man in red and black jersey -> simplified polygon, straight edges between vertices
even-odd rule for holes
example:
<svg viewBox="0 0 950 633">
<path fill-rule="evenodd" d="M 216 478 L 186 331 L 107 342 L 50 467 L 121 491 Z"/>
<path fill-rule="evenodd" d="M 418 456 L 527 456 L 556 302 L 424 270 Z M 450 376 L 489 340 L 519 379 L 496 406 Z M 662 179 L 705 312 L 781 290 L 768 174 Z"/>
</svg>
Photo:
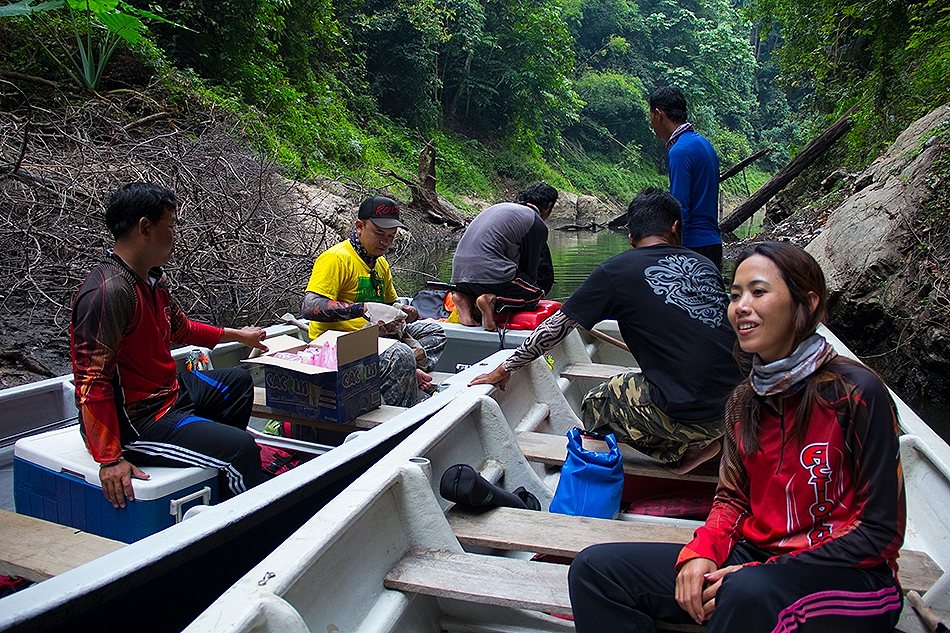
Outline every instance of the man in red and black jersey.
<svg viewBox="0 0 950 633">
<path fill-rule="evenodd" d="M 100 464 L 100 479 L 105 497 L 118 509 L 134 498 L 132 478 L 149 479 L 138 466 L 198 466 L 219 468 L 225 496 L 236 494 L 265 480 L 257 444 L 246 430 L 253 398 L 253 386 L 249 373 L 239 368 L 177 374 L 170 350 L 172 343 L 213 347 L 220 342 L 236 341 L 266 351 L 261 327 L 223 328 L 190 320 L 171 296 L 161 267 L 170 259 L 176 241 L 177 201 L 173 192 L 161 186 L 138 182 L 125 185 L 111 196 L 106 211 L 106 223 L 115 240 L 113 249 L 92 269 L 74 298 L 71 327 L 71 353 L 81 432 L 94 459 Z"/>
</svg>

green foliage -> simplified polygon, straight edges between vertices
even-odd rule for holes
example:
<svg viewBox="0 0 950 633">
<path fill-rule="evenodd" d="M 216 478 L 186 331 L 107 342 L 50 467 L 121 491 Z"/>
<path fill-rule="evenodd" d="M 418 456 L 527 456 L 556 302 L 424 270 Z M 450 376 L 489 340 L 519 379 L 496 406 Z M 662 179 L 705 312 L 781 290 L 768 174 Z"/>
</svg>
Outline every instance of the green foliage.
<svg viewBox="0 0 950 633">
<path fill-rule="evenodd" d="M 922 111 L 941 103 L 945 103 L 948 97 L 947 84 L 950 73 L 950 4 L 936 0 L 928 0 L 924 2 L 914 3 L 909 9 L 910 34 L 905 49 L 911 60 L 909 78 L 915 98 L 920 102 Z"/>
<path fill-rule="evenodd" d="M 750 26 L 732 7 L 727 0 L 707 0 L 685 3 L 668 0 L 579 0 L 580 14 L 572 29 L 577 40 L 579 68 L 575 86 L 586 105 L 581 115 L 581 124 L 568 129 L 568 135 L 586 149 L 615 155 L 621 146 L 632 142 L 641 155 L 634 163 L 662 166 L 665 158 L 663 147 L 653 141 L 653 133 L 647 119 L 645 100 L 651 90 L 661 85 L 675 85 L 683 90 L 690 105 L 689 117 L 699 131 L 709 136 L 720 153 L 724 152 L 731 158 L 738 149 L 749 148 L 753 140 L 757 141 L 757 108 L 753 82 L 756 70 L 756 62 L 749 41 Z M 721 148 L 716 143 L 717 138 L 726 144 Z"/>
<path fill-rule="evenodd" d="M 19 0 L 21 1 L 0 7 L 0 18 L 26 16 L 32 15 L 46 11 L 63 8 L 65 3 L 64 0 L 55 0 L 44 2 L 39 2 L 36 0 Z"/>
<path fill-rule="evenodd" d="M 738 196 L 741 198 L 747 198 L 761 187 L 771 176 L 771 174 L 751 165 L 740 173 L 725 181 L 720 183 L 720 189 L 725 194 Z"/>
<path fill-rule="evenodd" d="M 453 19 L 465 26 L 460 38 L 449 37 L 439 56 L 443 86 L 441 98 L 444 116 L 455 123 L 480 130 L 498 131 L 529 144 L 536 143 L 552 145 L 565 125 L 575 120 L 581 105 L 570 82 L 574 61 L 572 39 L 557 4 L 551 0 L 528 2 L 520 0 L 485 0 L 477 10 L 472 3 L 451 2 Z"/>
<path fill-rule="evenodd" d="M 0 7 L 0 18 L 26 18 L 28 24 L 46 32 L 36 38 L 37 42 L 78 86 L 95 90 L 99 87 L 106 66 L 120 43 L 137 46 L 142 43 L 146 29 L 143 19 L 165 20 L 151 12 L 136 8 L 118 0 L 54 0 L 38 3 L 34 0 L 22 0 L 18 2 Z M 65 13 L 65 21 L 74 39 L 74 46 L 62 37 L 56 21 L 45 16 L 52 11 Z M 46 39 L 51 39 L 53 47 L 58 49 L 59 53 L 54 53 L 46 44 Z"/>
<path fill-rule="evenodd" d="M 541 178 L 563 188 L 606 193 L 622 202 L 646 184 L 666 184 L 660 174 L 666 153 L 649 125 L 645 98 L 660 83 L 676 83 L 688 93 L 693 121 L 717 146 L 724 162 L 760 143 L 756 117 L 765 110 L 757 105 L 751 74 L 756 70 L 747 25 L 724 0 L 450 0 L 128 0 L 140 11 L 151 10 L 168 22 L 155 23 L 148 33 L 157 62 L 173 68 L 162 76 L 181 102 L 195 97 L 238 115 L 253 142 L 294 176 L 345 176 L 370 186 L 391 184 L 378 170 L 391 170 L 409 178 L 415 175 L 417 154 L 425 139 L 436 139 L 440 193 L 455 201 L 470 196 L 497 199 L 496 189 Z M 775 145 L 786 134 L 780 106 L 767 110 Z M 773 106 L 783 105 L 782 94 L 773 91 Z"/>
<path fill-rule="evenodd" d="M 634 74 L 643 69 L 646 61 L 640 56 L 640 49 L 633 43 L 644 34 L 645 26 L 637 3 L 629 0 L 607 0 L 603 1 L 579 0 L 577 20 L 572 20 L 571 29 L 577 42 L 579 69 L 583 73 L 588 67 L 598 69 L 610 68 L 627 70 Z"/>
<path fill-rule="evenodd" d="M 294 0 L 281 5 L 282 27 L 276 33 L 277 52 L 288 77 L 295 85 L 306 86 L 327 82 L 360 87 L 363 82 L 360 72 L 359 58 L 354 58 L 354 51 L 347 49 L 349 34 L 337 17 L 332 0 Z"/>
<path fill-rule="evenodd" d="M 354 26 L 354 33 L 362 44 L 371 88 L 381 111 L 422 129 L 431 128 L 438 120 L 437 97 L 438 79 L 436 61 L 439 48 L 448 38 L 443 25 L 447 15 L 436 0 L 397 0 L 393 2 L 366 3 L 363 14 Z"/>
<path fill-rule="evenodd" d="M 926 0 L 899 2 L 890 0 L 754 0 L 749 14 L 763 24 L 776 24 L 783 39 L 778 51 L 784 83 L 793 90 L 813 91 L 812 106 L 819 116 L 813 119 L 815 128 L 825 123 L 822 115 L 834 116 L 856 102 L 861 105 L 854 117 L 854 131 L 849 137 L 851 162 L 858 166 L 863 165 L 910 122 L 946 101 L 946 78 L 950 72 L 950 10 L 944 1 Z"/>
<path fill-rule="evenodd" d="M 632 165 L 618 164 L 610 157 L 596 152 L 584 151 L 576 146 L 568 145 L 563 153 L 559 167 L 566 180 L 570 182 L 577 191 L 584 193 L 606 195 L 624 208 L 640 189 L 650 186 L 668 188 L 669 184 L 668 178 L 651 167 Z"/>
<path fill-rule="evenodd" d="M 710 142 L 715 148 L 719 157 L 721 167 L 724 169 L 739 162 L 753 152 L 748 140 L 745 136 L 737 132 L 721 127 L 717 127 L 707 132 L 707 137 Z"/>
<path fill-rule="evenodd" d="M 587 148 L 617 158 L 632 144 L 639 151 L 641 147 L 656 146 L 654 133 L 648 121 L 648 107 L 643 83 L 636 77 L 617 72 L 605 71 L 588 71 L 575 82 L 575 90 L 585 103 L 579 123 L 568 133 L 577 139 Z"/>
<path fill-rule="evenodd" d="M 449 197 L 461 195 L 486 199 L 493 197 L 495 187 L 490 176 L 494 171 L 493 166 L 494 154 L 477 140 L 446 132 L 439 132 L 432 137 L 437 147 L 437 171 L 440 190 Z"/>
</svg>

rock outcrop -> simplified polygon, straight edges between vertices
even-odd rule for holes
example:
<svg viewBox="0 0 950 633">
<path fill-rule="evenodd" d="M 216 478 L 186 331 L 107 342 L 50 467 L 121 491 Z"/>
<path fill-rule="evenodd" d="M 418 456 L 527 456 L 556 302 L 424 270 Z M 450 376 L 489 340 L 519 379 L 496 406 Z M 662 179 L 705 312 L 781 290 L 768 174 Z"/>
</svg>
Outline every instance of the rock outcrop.
<svg viewBox="0 0 950 633">
<path fill-rule="evenodd" d="M 827 277 L 831 295 L 829 320 L 833 329 L 873 366 L 910 395 L 945 394 L 950 375 L 950 225 L 950 106 L 941 107 L 914 123 L 887 150 L 853 181 L 854 193 L 829 215 L 823 231 L 806 248 L 819 261 Z"/>
<path fill-rule="evenodd" d="M 587 228 L 596 225 L 602 226 L 612 219 L 624 213 L 624 209 L 593 196 L 576 194 L 568 191 L 561 191 L 553 212 L 547 222 L 550 228 L 557 229 L 566 227 Z"/>
</svg>

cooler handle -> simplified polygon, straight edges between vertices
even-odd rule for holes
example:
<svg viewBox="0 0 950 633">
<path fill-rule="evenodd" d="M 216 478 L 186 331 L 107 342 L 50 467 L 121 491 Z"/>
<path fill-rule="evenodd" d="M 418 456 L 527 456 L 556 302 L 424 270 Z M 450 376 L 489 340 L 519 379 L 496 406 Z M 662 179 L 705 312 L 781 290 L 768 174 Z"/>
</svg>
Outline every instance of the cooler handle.
<svg viewBox="0 0 950 633">
<path fill-rule="evenodd" d="M 204 505 L 209 505 L 211 498 L 211 491 L 210 487 L 206 486 L 194 492 L 179 499 L 174 499 L 170 501 L 170 514 L 175 517 L 175 524 L 180 523 L 182 520 L 184 506 L 194 500 L 201 498 Z"/>
</svg>

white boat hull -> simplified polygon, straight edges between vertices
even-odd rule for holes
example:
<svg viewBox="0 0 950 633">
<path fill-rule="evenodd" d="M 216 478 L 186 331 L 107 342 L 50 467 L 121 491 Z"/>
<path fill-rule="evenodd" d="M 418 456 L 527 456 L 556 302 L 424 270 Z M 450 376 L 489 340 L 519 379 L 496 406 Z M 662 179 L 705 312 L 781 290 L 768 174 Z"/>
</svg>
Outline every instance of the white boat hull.
<svg viewBox="0 0 950 633">
<path fill-rule="evenodd" d="M 483 475 L 511 490 L 520 485 L 537 495 L 547 509 L 557 475 L 528 463 L 518 448 L 515 433 L 527 429 L 560 432 L 577 418 L 563 409 L 576 385 L 565 384 L 540 360 L 513 376 L 505 394 L 484 386 L 470 388 L 453 403 L 436 414 L 326 506 L 278 548 L 242 578 L 186 629 L 190 633 L 210 631 L 352 631 L 388 633 L 399 631 L 573 631 L 571 624 L 542 612 L 488 605 L 452 597 L 405 593 L 386 588 L 385 579 L 399 560 L 417 550 L 434 550 L 459 554 L 464 553 L 445 516 L 450 504 L 438 496 L 438 478 L 447 467 L 463 462 L 479 468 Z M 903 434 L 901 445 L 908 499 L 907 548 L 926 552 L 943 570 L 950 569 L 948 539 L 950 520 L 942 510 L 950 501 L 950 471 L 947 467 L 948 446 L 900 402 Z M 925 596 L 932 607 L 949 608 L 950 580 L 945 572 Z M 629 517 L 633 519 L 694 528 L 699 523 L 680 519 Z M 556 351 L 555 368 L 577 358 L 577 349 Z M 507 354 L 501 351 L 481 365 L 491 368 Z M 552 413 L 548 418 L 530 414 L 540 406 Z M 417 458 L 428 460 L 428 466 L 420 469 Z M 585 345 L 578 337 L 570 345 Z"/>
</svg>

